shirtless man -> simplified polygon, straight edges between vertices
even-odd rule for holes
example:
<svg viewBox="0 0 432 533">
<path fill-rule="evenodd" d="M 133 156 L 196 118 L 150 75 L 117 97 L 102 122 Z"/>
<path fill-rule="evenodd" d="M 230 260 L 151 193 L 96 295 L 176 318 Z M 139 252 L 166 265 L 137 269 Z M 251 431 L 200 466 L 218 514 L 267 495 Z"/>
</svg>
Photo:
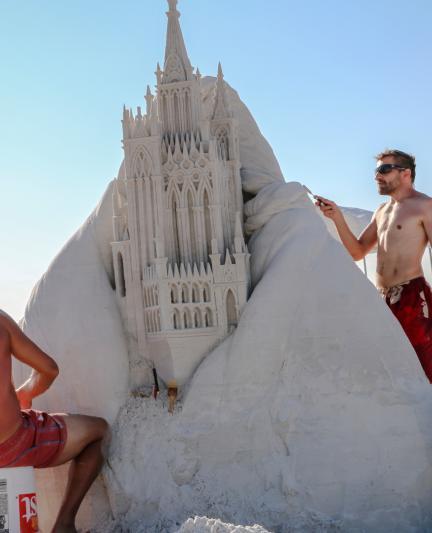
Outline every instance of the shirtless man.
<svg viewBox="0 0 432 533">
<path fill-rule="evenodd" d="M 103 461 L 101 446 L 108 427 L 104 419 L 90 416 L 63 414 L 48 414 L 30 409 L 33 399 L 47 390 L 60 372 L 56 362 L 31 341 L 8 315 L 0 311 L 0 467 L 31 466 L 38 468 L 51 467 L 72 461 L 65 495 L 56 522 L 52 531 L 56 533 L 76 533 L 75 522 L 76 514 L 84 496 L 100 471 Z M 29 366 L 33 369 L 29 379 L 16 390 L 12 380 L 12 356 Z"/>
<path fill-rule="evenodd" d="M 432 384 L 432 296 L 431 289 L 424 279 L 421 263 L 427 244 L 432 242 L 432 198 L 414 189 L 415 172 L 416 168 L 415 159 L 412 155 L 396 150 L 386 150 L 376 156 L 377 164 L 375 171 L 375 177 L 380 195 L 390 195 L 389 201 L 380 205 L 373 215 L 371 222 L 357 239 L 350 230 L 341 211 L 335 203 L 318 195 L 316 204 L 325 216 L 333 220 L 342 242 L 355 261 L 362 259 L 377 245 L 377 262 L 376 285 L 400 323 L 412 344 L 427 376 Z"/>
</svg>

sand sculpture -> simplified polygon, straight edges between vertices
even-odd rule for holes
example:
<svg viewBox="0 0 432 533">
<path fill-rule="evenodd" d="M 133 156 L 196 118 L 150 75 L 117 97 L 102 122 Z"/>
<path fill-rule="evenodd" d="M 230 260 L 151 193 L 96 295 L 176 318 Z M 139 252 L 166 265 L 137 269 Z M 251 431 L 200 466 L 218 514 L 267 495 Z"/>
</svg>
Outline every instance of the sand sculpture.
<svg viewBox="0 0 432 533">
<path fill-rule="evenodd" d="M 106 532 L 209 531 L 215 520 L 193 519 L 196 514 L 222 520 L 220 531 L 233 531 L 228 524 L 259 525 L 267 531 L 424 531 L 432 529 L 432 404 L 431 391 L 416 356 L 398 324 L 373 287 L 329 232 L 300 183 L 286 183 L 271 149 L 239 96 L 225 83 L 225 98 L 238 125 L 238 158 L 243 191 L 251 199 L 244 204 L 245 230 L 249 237 L 251 292 L 233 331 L 204 358 L 184 387 L 173 416 L 167 412 L 165 391 L 158 400 L 130 395 L 136 384 L 131 380 L 129 367 L 137 372 L 136 352 L 131 352 L 130 331 L 124 325 L 116 278 L 112 228 L 113 214 L 112 197 L 121 194 L 120 182 L 128 176 L 124 163 L 94 212 L 60 252 L 33 291 L 23 322 L 24 330 L 59 361 L 61 373 L 57 384 L 35 405 L 47 410 L 93 413 L 107 417 L 114 429 L 102 483 L 92 490 L 79 517 L 82 527 Z M 53 469 L 38 472 L 42 519 L 47 528 L 54 515 L 65 472 Z M 218 78 L 201 78 L 200 96 L 204 116 L 211 117 Z M 152 385 L 151 368 L 143 362 L 142 383 Z M 353 221 L 368 219 L 355 211 Z M 170 0 L 170 13 L 176 8 L 176 1 Z"/>
<path fill-rule="evenodd" d="M 170 1 L 164 67 L 157 66 L 157 100 L 147 86 L 145 115 L 138 106 L 135 116 L 131 108 L 123 111 L 123 145 L 125 153 L 123 175 L 116 181 L 113 199 L 113 223 L 114 233 L 112 247 L 116 291 L 123 320 L 129 333 L 131 359 L 138 363 L 131 366 L 131 377 L 138 386 L 144 378 L 139 371 L 142 358 L 149 360 L 170 389 L 170 397 L 174 398 L 178 386 L 186 382 L 207 352 L 235 326 L 246 300 L 249 286 L 249 257 L 243 235 L 243 201 L 241 185 L 238 132 L 238 124 L 229 107 L 220 63 L 210 116 L 204 112 L 201 96 L 201 76 L 198 69 L 194 72 L 187 53 L 179 23 L 176 1 Z"/>
</svg>

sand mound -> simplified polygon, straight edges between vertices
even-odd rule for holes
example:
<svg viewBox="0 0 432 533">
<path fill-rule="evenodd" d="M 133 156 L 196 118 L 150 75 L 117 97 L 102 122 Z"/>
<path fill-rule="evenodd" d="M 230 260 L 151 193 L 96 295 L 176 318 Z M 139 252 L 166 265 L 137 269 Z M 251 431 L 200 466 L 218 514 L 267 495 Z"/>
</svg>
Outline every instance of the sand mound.
<svg viewBox="0 0 432 533">
<path fill-rule="evenodd" d="M 432 463 L 431 393 L 416 356 L 397 323 L 375 291 L 338 242 L 332 238 L 299 183 L 284 184 L 276 160 L 249 113 L 235 93 L 231 91 L 232 107 L 240 123 L 244 188 L 258 194 L 246 205 L 247 228 L 253 234 L 249 243 L 254 290 L 235 331 L 203 361 L 184 393 L 174 417 L 167 414 L 163 399 L 128 398 L 128 363 L 127 344 L 111 286 L 110 243 L 111 214 L 108 193 L 97 210 L 62 250 L 36 288 L 29 303 L 24 322 L 25 330 L 59 361 L 62 377 L 40 404 L 48 409 L 102 414 L 114 423 L 112 444 L 104 473 L 108 499 L 101 488 L 91 494 L 81 515 L 81 525 L 90 526 L 99 520 L 103 500 L 112 510 L 118 532 L 122 527 L 135 531 L 174 531 L 191 516 L 209 516 L 229 523 L 258 524 L 277 531 L 334 530 L 411 531 L 431 528 Z M 51 520 L 56 498 L 51 494 L 50 509 L 45 516 Z"/>
</svg>

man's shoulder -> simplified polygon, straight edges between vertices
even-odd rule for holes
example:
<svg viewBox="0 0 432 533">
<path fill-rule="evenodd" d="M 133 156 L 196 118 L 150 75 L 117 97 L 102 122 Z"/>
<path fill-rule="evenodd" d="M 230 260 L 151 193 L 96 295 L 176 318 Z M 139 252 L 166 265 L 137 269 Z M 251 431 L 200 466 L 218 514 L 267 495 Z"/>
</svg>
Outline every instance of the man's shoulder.
<svg viewBox="0 0 432 533">
<path fill-rule="evenodd" d="M 4 347 L 7 343 L 8 346 L 10 342 L 10 334 L 9 330 L 6 325 L 5 322 L 4 314 L 0 311 L 0 345 Z"/>
<path fill-rule="evenodd" d="M 0 329 L 3 329 L 7 331 L 9 330 L 10 316 L 2 310 L 0 308 Z"/>
<path fill-rule="evenodd" d="M 432 208 L 432 197 L 428 196 L 427 194 L 416 191 L 416 194 L 413 199 L 415 203 L 416 206 L 422 211 L 430 211 Z"/>
<path fill-rule="evenodd" d="M 416 191 L 418 199 L 422 201 L 427 201 L 431 202 L 432 201 L 432 197 L 428 195 L 425 193 L 419 192 L 421 191 Z"/>
<path fill-rule="evenodd" d="M 5 335 L 10 339 L 11 336 L 13 332 L 14 321 L 13 320 L 7 313 L 0 309 L 0 331 L 4 335 Z"/>
<path fill-rule="evenodd" d="M 388 201 L 380 204 L 376 209 L 374 213 L 374 217 L 375 217 L 384 211 L 385 207 L 389 205 L 390 201 Z"/>
</svg>

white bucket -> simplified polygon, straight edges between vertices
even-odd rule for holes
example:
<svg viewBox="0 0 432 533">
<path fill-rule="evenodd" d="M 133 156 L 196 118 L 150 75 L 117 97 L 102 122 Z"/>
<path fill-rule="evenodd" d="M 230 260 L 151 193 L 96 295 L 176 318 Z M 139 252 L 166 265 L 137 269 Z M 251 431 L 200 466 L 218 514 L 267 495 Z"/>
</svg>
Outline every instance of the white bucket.
<svg viewBox="0 0 432 533">
<path fill-rule="evenodd" d="M 17 467 L 15 468 L 0 468 L 0 533 L 33 533 L 39 531 L 38 524 L 35 483 L 34 472 L 33 467 Z"/>
</svg>

